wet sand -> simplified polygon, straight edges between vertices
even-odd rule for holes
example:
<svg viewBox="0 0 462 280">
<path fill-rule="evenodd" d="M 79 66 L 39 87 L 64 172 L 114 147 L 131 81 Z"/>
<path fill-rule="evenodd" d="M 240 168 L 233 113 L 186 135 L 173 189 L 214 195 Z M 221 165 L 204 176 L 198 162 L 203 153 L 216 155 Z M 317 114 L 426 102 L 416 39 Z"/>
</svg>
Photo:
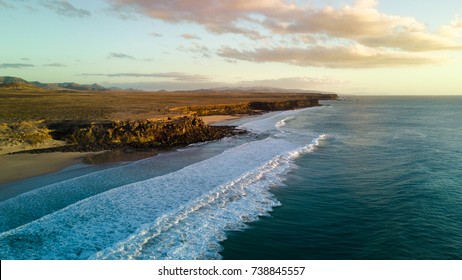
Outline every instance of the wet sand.
<svg viewBox="0 0 462 280">
<path fill-rule="evenodd" d="M 83 157 L 89 155 L 90 153 L 71 152 L 71 153 L 56 152 L 54 153 L 32 154 L 24 154 L 0 155 L 0 174 L 0 184 L 2 184 L 45 174 L 56 172 L 66 167 L 82 162 Z"/>
</svg>

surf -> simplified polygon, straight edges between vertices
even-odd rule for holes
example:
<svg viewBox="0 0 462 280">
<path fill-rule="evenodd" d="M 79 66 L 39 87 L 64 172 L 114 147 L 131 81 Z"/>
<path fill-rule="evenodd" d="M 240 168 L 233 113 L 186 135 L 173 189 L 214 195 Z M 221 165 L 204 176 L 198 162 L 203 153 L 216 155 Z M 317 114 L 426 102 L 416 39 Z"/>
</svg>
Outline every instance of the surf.
<svg viewBox="0 0 462 280">
<path fill-rule="evenodd" d="M 0 258 L 5 259 L 219 259 L 220 248 L 219 242 L 226 238 L 226 230 L 243 230 L 247 223 L 267 214 L 280 204 L 270 191 L 271 188 L 283 185 L 285 175 L 296 166 L 293 161 L 302 154 L 313 152 L 327 136 L 320 133 L 314 137 L 303 135 L 294 138 L 289 135 L 282 137 L 274 135 L 276 129 L 275 124 L 282 119 L 287 118 L 287 113 L 278 113 L 242 124 L 243 127 L 256 126 L 260 128 L 267 127 L 266 132 L 257 137 L 249 138 L 243 142 L 228 144 L 234 139 L 225 139 L 214 144 L 226 147 L 222 152 L 169 173 L 121 185 L 83 199 L 24 224 L 0 233 Z"/>
</svg>

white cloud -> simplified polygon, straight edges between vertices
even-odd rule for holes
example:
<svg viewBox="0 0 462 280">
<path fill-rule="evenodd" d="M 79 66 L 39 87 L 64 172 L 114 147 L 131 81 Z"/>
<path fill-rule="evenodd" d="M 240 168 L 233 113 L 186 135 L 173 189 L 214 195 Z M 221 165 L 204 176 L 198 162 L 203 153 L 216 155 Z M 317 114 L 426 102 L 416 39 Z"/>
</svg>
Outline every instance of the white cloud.
<svg viewBox="0 0 462 280">
<path fill-rule="evenodd" d="M 195 34 L 185 33 L 180 36 L 183 38 L 189 40 L 198 40 L 202 39 Z"/>
<path fill-rule="evenodd" d="M 220 34 L 227 33 L 240 34 L 251 38 L 255 46 L 251 49 L 239 51 L 228 46 L 227 51 L 220 51 L 221 55 L 234 59 L 243 59 L 256 62 L 275 61 L 300 65 L 310 65 L 330 67 L 381 67 L 401 65 L 420 65 L 438 62 L 442 60 L 425 52 L 462 50 L 462 44 L 458 42 L 462 25 L 461 20 L 456 20 L 446 26 L 442 26 L 438 32 L 430 32 L 425 25 L 414 18 L 387 14 L 378 10 L 378 0 L 357 0 L 348 5 L 344 5 L 338 8 L 328 6 L 321 8 L 300 5 L 293 1 L 275 0 L 201 0 L 193 1 L 171 0 L 109 0 L 115 9 L 139 13 L 152 18 L 169 22 L 179 22 L 199 24 L 211 32 Z M 369 50 L 369 55 L 358 53 L 358 46 Z M 277 44 L 282 41 L 289 42 L 285 49 Z M 346 60 L 343 62 L 329 59 L 334 57 Z M 269 44 L 263 45 L 275 37 L 280 37 Z M 274 59 L 265 56 L 270 54 L 277 55 Z M 193 35 L 184 36 L 188 39 L 194 39 Z M 313 54 L 322 55 L 319 60 Z M 338 55 L 334 56 L 334 51 L 339 51 Z"/>
<path fill-rule="evenodd" d="M 44 7 L 48 8 L 58 14 L 63 16 L 74 17 L 87 17 L 92 16 L 90 12 L 84 9 L 77 8 L 68 1 L 62 0 L 51 0 L 47 1 L 43 1 L 43 3 L 41 3 Z"/>
<path fill-rule="evenodd" d="M 254 80 L 248 81 L 242 81 L 235 84 L 237 86 L 248 86 L 269 87 L 291 89 L 309 89 L 324 88 L 329 85 L 332 86 L 336 86 L 343 85 L 349 82 L 342 80 L 338 80 L 323 76 L 311 77 L 303 76 L 301 77 L 290 77 L 275 79 Z"/>
<path fill-rule="evenodd" d="M 210 77 L 201 75 L 176 72 L 168 72 L 164 73 L 85 73 L 80 75 L 85 76 L 94 76 L 117 77 L 121 77 L 142 78 L 162 78 L 169 79 L 181 82 L 203 82 L 210 81 Z"/>
<path fill-rule="evenodd" d="M 306 48 L 294 47 L 296 48 L 262 48 L 249 51 L 243 51 L 227 47 L 222 48 L 217 54 L 223 57 L 229 59 L 249 61 L 260 63 L 267 62 L 278 62 L 302 66 L 308 66 L 334 68 L 370 68 L 385 67 L 414 66 L 438 63 L 441 59 L 434 57 L 418 55 L 411 53 L 384 51 L 369 48 L 359 45 L 354 46 L 332 46 L 328 47 L 322 46 L 318 46 Z"/>
</svg>

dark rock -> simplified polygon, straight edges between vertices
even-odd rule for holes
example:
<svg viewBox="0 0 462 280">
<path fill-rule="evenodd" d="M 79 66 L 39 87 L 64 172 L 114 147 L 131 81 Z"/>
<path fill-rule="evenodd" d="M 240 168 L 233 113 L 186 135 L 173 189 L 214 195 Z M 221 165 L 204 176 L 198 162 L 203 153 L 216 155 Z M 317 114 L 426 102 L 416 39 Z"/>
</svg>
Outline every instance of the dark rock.
<svg viewBox="0 0 462 280">
<path fill-rule="evenodd" d="M 27 151 L 30 153 L 39 153 L 59 151 L 68 152 L 79 151 L 128 150 L 126 149 L 143 150 L 157 148 L 167 149 L 172 147 L 188 145 L 194 143 L 215 140 L 246 132 L 231 126 L 208 126 L 198 116 L 185 116 L 170 120 L 148 121 L 149 120 L 135 121 L 101 122 L 77 121 L 70 121 L 52 122 L 48 123 L 48 128 L 52 130 L 51 136 L 56 140 L 64 140 L 69 144 L 65 146 Z"/>
</svg>

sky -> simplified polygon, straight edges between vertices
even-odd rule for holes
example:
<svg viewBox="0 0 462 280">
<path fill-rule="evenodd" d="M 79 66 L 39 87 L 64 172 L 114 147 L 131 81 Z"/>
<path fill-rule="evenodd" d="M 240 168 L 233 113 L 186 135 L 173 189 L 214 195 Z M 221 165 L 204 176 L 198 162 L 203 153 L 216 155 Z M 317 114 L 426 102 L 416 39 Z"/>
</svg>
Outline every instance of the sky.
<svg viewBox="0 0 462 280">
<path fill-rule="evenodd" d="M 306 89 L 347 94 L 422 95 L 462 95 L 462 0 L 325 0 L 91 0 L 0 0 L 0 76 L 16 76 L 30 81 L 96 83 L 106 86 L 128 87 L 147 90 L 181 90 L 222 87 L 246 87 L 261 86 L 297 89 Z"/>
</svg>

